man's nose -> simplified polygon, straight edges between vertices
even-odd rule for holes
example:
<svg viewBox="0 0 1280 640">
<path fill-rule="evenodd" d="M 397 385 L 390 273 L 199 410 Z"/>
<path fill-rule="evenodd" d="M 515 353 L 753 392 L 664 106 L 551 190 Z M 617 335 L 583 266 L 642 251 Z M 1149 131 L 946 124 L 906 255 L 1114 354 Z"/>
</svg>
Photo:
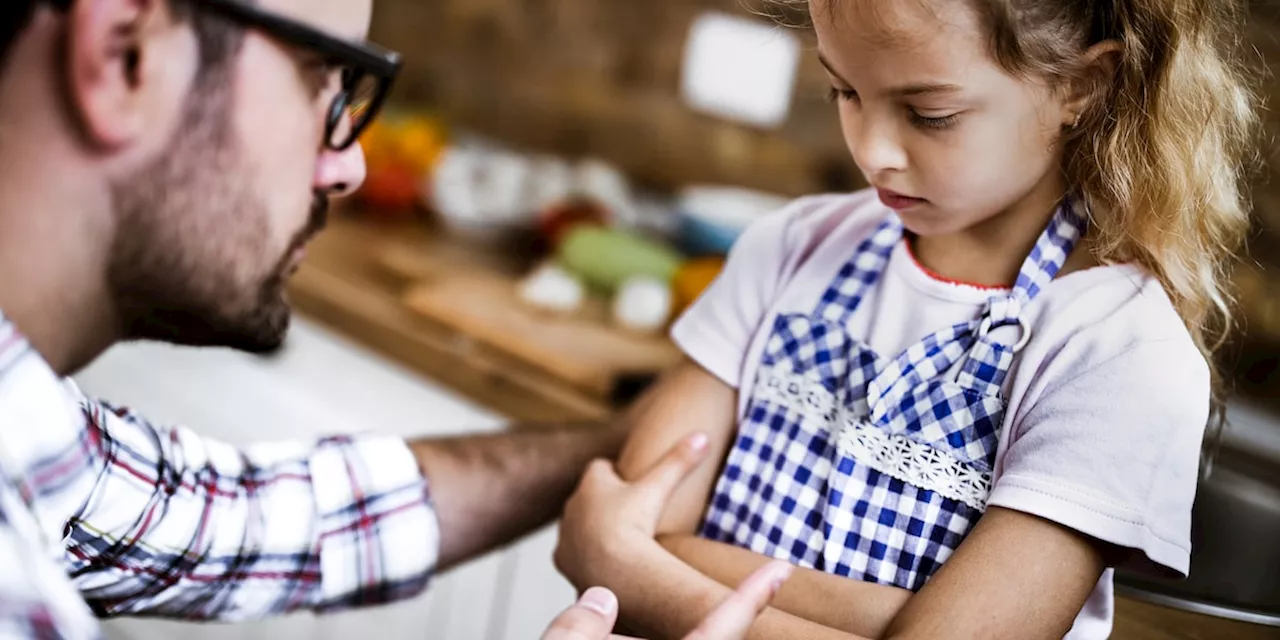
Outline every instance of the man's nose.
<svg viewBox="0 0 1280 640">
<path fill-rule="evenodd" d="M 314 188 L 319 192 L 331 196 L 344 196 L 350 194 L 360 187 L 366 176 L 365 158 L 360 143 L 355 143 L 342 152 L 326 148 L 322 150 L 317 160 L 314 178 Z"/>
</svg>

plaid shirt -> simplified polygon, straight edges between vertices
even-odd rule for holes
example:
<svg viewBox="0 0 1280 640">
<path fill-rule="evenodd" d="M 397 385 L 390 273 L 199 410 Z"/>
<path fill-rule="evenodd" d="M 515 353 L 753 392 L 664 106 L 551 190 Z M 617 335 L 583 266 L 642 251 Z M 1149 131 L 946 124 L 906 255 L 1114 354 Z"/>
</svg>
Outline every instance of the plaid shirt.
<svg viewBox="0 0 1280 640">
<path fill-rule="evenodd" d="M 8 321 L 0 315 L 0 638 L 98 638 L 96 616 L 140 614 L 195 620 L 242 620 L 301 609 L 328 611 L 407 598 L 425 588 L 438 554 L 438 524 L 416 461 L 402 440 L 383 437 L 330 437 L 315 442 L 271 444 L 242 450 L 202 438 L 186 428 L 152 425 L 134 413 L 87 398 L 72 383 L 57 376 Z"/>
</svg>

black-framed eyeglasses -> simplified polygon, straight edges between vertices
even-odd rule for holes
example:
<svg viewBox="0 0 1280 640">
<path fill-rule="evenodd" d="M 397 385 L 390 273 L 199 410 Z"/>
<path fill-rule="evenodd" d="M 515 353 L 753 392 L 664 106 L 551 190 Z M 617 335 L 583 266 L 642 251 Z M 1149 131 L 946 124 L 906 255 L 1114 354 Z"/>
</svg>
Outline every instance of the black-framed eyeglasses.
<svg viewBox="0 0 1280 640">
<path fill-rule="evenodd" d="M 330 148 L 341 151 L 350 148 L 372 122 L 384 104 L 401 66 L 401 56 L 397 53 L 366 43 L 352 42 L 324 32 L 301 22 L 254 6 L 238 0 L 194 0 L 194 5 L 214 11 L 234 22 L 261 30 L 284 41 L 316 52 L 341 69 L 341 88 L 328 108 L 326 124 L 326 143 Z"/>
</svg>

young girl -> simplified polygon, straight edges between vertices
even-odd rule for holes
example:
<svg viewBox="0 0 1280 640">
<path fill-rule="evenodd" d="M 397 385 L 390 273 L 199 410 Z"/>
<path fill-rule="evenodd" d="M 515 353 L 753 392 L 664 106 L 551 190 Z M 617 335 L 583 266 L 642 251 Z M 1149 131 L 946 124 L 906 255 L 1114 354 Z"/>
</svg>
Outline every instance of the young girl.
<svg viewBox="0 0 1280 640">
<path fill-rule="evenodd" d="M 1239 9 L 1222 0 L 810 0 L 809 9 L 847 144 L 871 188 L 855 194 L 805 198 L 750 228 L 735 246 L 723 275 L 677 323 L 672 334 L 692 362 L 662 381 L 632 413 L 637 428 L 619 469 L 634 477 L 681 436 L 706 430 L 725 463 L 692 478 L 670 502 L 658 532 L 666 549 L 707 576 L 730 586 L 771 556 L 800 566 L 760 625 L 812 636 L 820 626 L 791 626 L 797 618 L 868 637 L 1106 638 L 1113 622 L 1112 568 L 1119 565 L 1185 575 L 1201 439 L 1213 404 L 1212 350 L 1227 325 L 1226 267 L 1248 224 L 1240 174 L 1254 119 L 1251 96 L 1231 53 Z M 632 598 L 664 597 L 664 589 L 624 589 Z M 653 568 L 628 580 L 661 580 L 662 570 Z M 652 609 L 622 597 L 622 613 Z M 662 621 L 631 620 L 639 629 Z"/>
</svg>

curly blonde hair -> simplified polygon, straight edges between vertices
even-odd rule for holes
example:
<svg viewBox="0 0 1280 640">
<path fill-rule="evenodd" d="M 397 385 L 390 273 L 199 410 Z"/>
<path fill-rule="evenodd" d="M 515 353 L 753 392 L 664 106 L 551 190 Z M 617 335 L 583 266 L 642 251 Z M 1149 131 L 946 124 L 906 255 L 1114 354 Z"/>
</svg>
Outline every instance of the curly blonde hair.
<svg viewBox="0 0 1280 640">
<path fill-rule="evenodd" d="M 1256 155 L 1257 105 L 1249 67 L 1244 64 L 1242 34 L 1246 9 L 1236 0 L 970 0 L 989 35 L 994 59 L 1011 74 L 1061 81 L 1082 78 L 1079 62 L 1088 48 L 1105 40 L 1120 43 L 1119 65 L 1109 84 L 1098 86 L 1078 125 L 1064 134 L 1064 171 L 1067 180 L 1089 203 L 1095 255 L 1103 263 L 1138 263 L 1159 279 L 1213 372 L 1215 404 L 1220 407 L 1224 386 L 1213 357 L 1232 329 L 1233 298 L 1229 275 L 1250 226 L 1246 183 Z M 802 0 L 773 0 L 784 7 L 808 4 Z"/>
<path fill-rule="evenodd" d="M 1118 41 L 1123 49 L 1113 82 L 1105 86 L 1064 141 L 1064 173 L 1089 202 L 1097 257 L 1105 263 L 1132 262 L 1142 265 L 1160 280 L 1198 347 L 1214 371 L 1214 397 L 1221 399 L 1224 387 L 1213 357 L 1233 327 L 1230 272 L 1250 226 L 1246 178 L 1254 156 L 1258 121 L 1255 98 L 1241 54 L 1244 8 L 1232 0 L 1079 0 L 1067 2 L 1037 2 L 1026 0 L 983 0 L 978 3 L 992 35 L 996 59 L 1011 71 L 1069 78 L 1073 63 L 1089 45 L 1106 40 Z"/>
</svg>

